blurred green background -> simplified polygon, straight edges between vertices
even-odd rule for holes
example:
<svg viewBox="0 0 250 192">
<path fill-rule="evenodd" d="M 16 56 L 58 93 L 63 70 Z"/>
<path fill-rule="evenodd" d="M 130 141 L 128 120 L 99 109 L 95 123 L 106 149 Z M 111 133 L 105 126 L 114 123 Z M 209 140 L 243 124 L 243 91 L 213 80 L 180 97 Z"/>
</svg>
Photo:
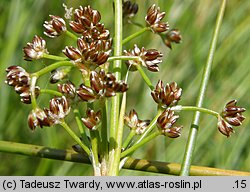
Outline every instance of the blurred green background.
<svg viewBox="0 0 250 192">
<path fill-rule="evenodd" d="M 246 119 L 241 127 L 235 129 L 236 133 L 227 138 L 218 132 L 215 118 L 211 116 L 202 114 L 199 133 L 193 161 L 193 165 L 207 166 L 225 169 L 232 169 L 244 171 L 250 171 L 250 123 L 249 113 L 250 101 L 249 97 L 250 67 L 250 34 L 250 1 L 228 1 L 222 26 L 210 80 L 205 101 L 203 106 L 220 112 L 225 104 L 232 99 L 238 99 L 238 104 L 248 109 L 245 113 Z M 48 146 L 62 149 L 71 147 L 73 143 L 66 133 L 59 127 L 39 129 L 33 132 L 27 126 L 27 117 L 31 107 L 20 102 L 19 97 L 12 89 L 4 83 L 6 73 L 4 69 L 11 65 L 19 65 L 31 72 L 36 71 L 49 62 L 45 60 L 34 63 L 23 61 L 22 47 L 33 38 L 35 34 L 43 36 L 46 40 L 48 49 L 52 54 L 60 54 L 68 40 L 62 37 L 52 40 L 43 35 L 43 22 L 49 19 L 48 15 L 51 14 L 63 16 L 64 10 L 61 3 L 65 3 L 69 6 L 76 8 L 80 5 L 84 6 L 89 4 L 94 8 L 99 10 L 102 16 L 102 21 L 113 35 L 113 18 L 112 1 L 61 0 L 0 0 L 0 108 L 1 112 L 0 119 L 0 140 L 4 140 L 31 144 Z M 124 48 L 131 49 L 135 43 L 146 48 L 156 48 L 164 53 L 163 62 L 160 66 L 162 72 L 156 73 L 147 72 L 155 85 L 159 78 L 166 82 L 176 81 L 183 89 L 183 95 L 180 104 L 187 105 L 194 105 L 200 83 L 202 71 L 205 64 L 219 6 L 220 1 L 208 0 L 147 0 L 138 0 L 139 11 L 134 21 L 144 24 L 144 17 L 149 6 L 154 3 L 161 7 L 161 10 L 166 12 L 165 21 L 169 21 L 170 27 L 180 29 L 183 39 L 182 45 L 173 45 L 172 51 L 166 48 L 159 37 L 149 32 L 127 44 Z M 4 153 L 0 153 L 0 175 L 92 175 L 90 166 L 74 163 L 28 157 Z M 184 124 L 183 135 L 177 139 L 171 139 L 162 137 L 149 143 L 135 153 L 133 157 L 160 161 L 181 163 L 193 114 L 192 112 L 182 112 L 178 124 Z M 127 112 L 132 108 L 136 109 L 141 119 L 152 119 L 156 113 L 156 106 L 151 98 L 149 90 L 142 80 L 138 73 L 131 73 L 129 83 Z M 124 28 L 124 37 L 138 30 L 138 27 L 126 24 Z M 147 173 L 122 170 L 121 175 L 150 175 Z M 39 82 L 41 87 L 46 87 L 48 83 L 48 76 Z M 49 106 L 42 100 L 38 101 L 43 106 Z"/>
</svg>

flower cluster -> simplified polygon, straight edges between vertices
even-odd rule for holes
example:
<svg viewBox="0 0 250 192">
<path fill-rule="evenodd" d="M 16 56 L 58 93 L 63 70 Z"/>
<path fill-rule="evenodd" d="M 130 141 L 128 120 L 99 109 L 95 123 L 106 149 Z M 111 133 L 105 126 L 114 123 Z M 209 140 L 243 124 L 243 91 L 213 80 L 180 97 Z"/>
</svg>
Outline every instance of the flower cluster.
<svg viewBox="0 0 250 192">
<path fill-rule="evenodd" d="M 158 117 L 157 122 L 158 129 L 160 130 L 162 134 L 171 138 L 176 138 L 180 136 L 181 134 L 182 126 L 173 127 L 173 126 L 178 119 L 179 117 L 179 115 L 175 115 L 173 111 L 168 108 L 169 109 L 165 109 L 162 114 Z"/>
<path fill-rule="evenodd" d="M 101 120 L 101 111 L 94 112 L 94 110 L 88 108 L 86 112 L 87 117 L 86 118 L 82 118 L 82 121 L 85 126 L 89 129 L 92 130 L 96 130 Z"/>
<path fill-rule="evenodd" d="M 72 82 L 68 81 L 67 82 L 63 84 L 59 84 L 57 85 L 58 91 L 62 93 L 67 99 L 71 99 L 73 100 L 75 98 L 76 94 L 76 90 L 75 86 Z"/>
<path fill-rule="evenodd" d="M 60 124 L 67 115 L 69 114 L 70 110 L 70 106 L 65 96 L 61 96 L 63 97 L 56 97 L 51 99 L 50 101 L 50 105 L 49 109 L 46 108 L 42 110 L 43 109 L 37 108 L 32 110 L 28 117 L 28 124 L 31 130 L 35 130 L 36 127 L 40 126 L 41 128 L 44 126 L 51 126 L 55 124 Z"/>
<path fill-rule="evenodd" d="M 240 126 L 244 120 L 245 118 L 242 114 L 246 109 L 242 107 L 236 106 L 237 104 L 237 100 L 233 100 L 229 102 L 228 102 L 222 112 L 218 119 L 218 128 L 221 133 L 226 136 L 229 137 L 234 131 L 232 126 Z"/>
<path fill-rule="evenodd" d="M 145 130 L 149 124 L 151 122 L 148 120 L 141 120 L 138 118 L 138 114 L 137 113 L 134 109 L 129 112 L 129 115 L 125 115 L 124 118 L 125 123 L 130 129 L 135 130 L 135 133 L 138 134 L 142 134 Z"/>
<path fill-rule="evenodd" d="M 136 15 L 138 11 L 139 8 L 137 3 L 131 3 L 131 1 L 126 1 L 124 2 L 123 0 L 123 8 L 122 6 L 123 10 L 123 18 L 127 18 L 130 19 Z"/>
<path fill-rule="evenodd" d="M 158 72 L 159 71 L 159 67 L 158 65 L 162 62 L 161 57 L 162 57 L 162 53 L 161 53 L 155 49 L 150 49 L 146 50 L 143 46 L 140 50 L 137 45 L 134 45 L 134 49 L 132 50 L 126 51 L 125 49 L 124 54 L 127 56 L 136 56 L 140 57 L 140 60 L 130 60 L 126 62 L 126 63 L 130 69 L 131 70 L 133 71 L 136 70 L 136 67 L 141 64 L 141 65 L 145 67 L 150 71 L 154 72 Z"/>
<path fill-rule="evenodd" d="M 160 80 L 159 80 L 155 88 L 151 93 L 152 96 L 155 102 L 162 106 L 166 108 L 167 107 L 173 106 L 177 104 L 181 97 L 182 93 L 182 89 L 178 87 L 176 82 L 173 82 L 169 84 L 167 83 L 165 87 L 164 86 L 162 81 Z"/>
<path fill-rule="evenodd" d="M 100 70 L 99 72 L 93 71 L 91 72 L 90 77 L 90 83 L 91 87 L 81 84 L 79 88 L 78 88 L 76 92 L 80 98 L 84 101 L 92 102 L 102 97 L 110 97 L 115 96 L 117 92 L 123 92 L 127 91 L 128 87 L 128 85 L 123 81 L 117 81 L 115 77 L 112 73 L 108 73 L 106 74 L 104 70 Z"/>
<path fill-rule="evenodd" d="M 19 66 L 11 66 L 6 69 L 7 75 L 7 79 L 6 77 L 5 83 L 9 85 L 9 86 L 13 86 L 17 94 L 18 93 L 20 95 L 21 99 L 22 102 L 26 104 L 30 104 L 31 102 L 30 82 L 30 74 L 25 71 L 26 70 Z M 37 85 L 35 88 L 35 96 L 38 97 L 40 90 L 40 89 Z"/>
<path fill-rule="evenodd" d="M 64 19 L 58 16 L 50 15 L 51 19 L 50 21 L 45 21 L 44 25 L 43 25 L 45 29 L 44 34 L 48 36 L 49 37 L 54 38 L 61 35 L 61 34 L 67 30 L 65 21 L 64 20 Z"/>
<path fill-rule="evenodd" d="M 157 33 L 161 33 L 167 31 L 169 28 L 169 24 L 167 22 L 163 22 L 162 19 L 164 18 L 165 14 L 165 12 L 160 12 L 160 8 L 153 4 L 148 10 L 146 15 L 145 20 L 147 24 L 147 26 L 149 26 L 153 32 Z"/>
<path fill-rule="evenodd" d="M 86 71 L 93 70 L 100 65 L 104 64 L 107 60 L 111 51 L 112 40 L 111 39 L 105 40 L 98 40 L 90 42 L 86 41 L 86 37 L 81 36 L 83 37 L 77 39 L 77 47 L 79 48 L 75 48 L 72 46 L 66 46 L 63 52 L 69 59 L 73 60 L 76 65 L 84 72 Z"/>
<path fill-rule="evenodd" d="M 172 29 L 168 31 L 165 38 L 164 37 L 164 41 L 165 45 L 171 49 L 172 49 L 172 47 L 171 43 L 177 43 L 177 44 L 181 42 L 182 37 L 179 30 L 177 29 Z"/>
<path fill-rule="evenodd" d="M 46 42 L 43 38 L 36 35 L 35 35 L 32 41 L 27 43 L 26 47 L 23 48 L 24 55 L 24 59 L 28 61 L 36 60 L 42 58 L 42 57 L 44 53 L 48 54 L 48 52 L 46 48 Z"/>
</svg>

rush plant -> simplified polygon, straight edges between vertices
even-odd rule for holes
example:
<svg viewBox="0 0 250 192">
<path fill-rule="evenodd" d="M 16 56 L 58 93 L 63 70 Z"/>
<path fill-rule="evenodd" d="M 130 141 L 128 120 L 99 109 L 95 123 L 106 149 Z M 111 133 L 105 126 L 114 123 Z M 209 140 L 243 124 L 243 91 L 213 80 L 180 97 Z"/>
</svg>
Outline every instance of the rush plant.
<svg viewBox="0 0 250 192">
<path fill-rule="evenodd" d="M 65 7 L 65 16 L 49 15 L 50 19 L 44 22 L 44 34 L 52 41 L 58 37 L 68 38 L 70 42 L 62 51 L 63 55 L 53 55 L 53 50 L 47 50 L 46 42 L 43 37 L 36 35 L 23 49 L 25 60 L 31 62 L 38 60 L 48 59 L 53 61 L 46 66 L 41 66 L 37 72 L 29 72 L 20 66 L 11 66 L 6 69 L 7 75 L 5 83 L 12 87 L 19 96 L 21 101 L 30 106 L 30 112 L 27 119 L 29 128 L 34 131 L 39 127 L 45 129 L 59 125 L 67 132 L 72 139 L 72 148 L 80 155 L 88 158 L 92 165 L 94 175 L 119 175 L 119 171 L 126 163 L 129 157 L 138 149 L 155 138 L 164 139 L 174 139 L 180 137 L 183 128 L 189 128 L 177 123 L 180 116 L 179 111 L 187 112 L 194 111 L 195 115 L 191 128 L 180 175 L 188 175 L 192 161 L 192 156 L 199 124 L 200 113 L 205 113 L 217 118 L 217 127 L 220 133 L 227 137 L 234 133 L 234 127 L 240 126 L 245 119 L 243 115 L 245 108 L 237 105 L 237 100 L 232 100 L 225 103 L 225 108 L 218 112 L 202 107 L 206 89 L 208 83 L 218 35 L 227 0 L 222 0 L 207 61 L 205 68 L 196 106 L 190 106 L 181 102 L 182 94 L 182 89 L 177 82 L 166 82 L 160 78 L 156 84 L 152 83 L 145 70 L 158 74 L 164 66 L 161 59 L 165 57 L 156 47 L 150 48 L 141 47 L 136 44 L 128 50 L 124 50 L 123 46 L 145 33 L 152 33 L 162 39 L 162 43 L 166 45 L 166 49 L 172 49 L 173 44 L 181 43 L 182 38 L 180 30 L 171 27 L 165 19 L 165 13 L 155 4 L 151 5 L 145 15 L 145 20 L 139 24 L 133 21 L 139 9 L 138 5 L 130 1 L 114 0 L 114 35 L 101 21 L 101 15 L 97 7 L 81 6 L 75 9 Z M 147 120 L 143 120 L 143 114 L 138 114 L 135 109 L 127 109 L 126 104 L 128 99 L 127 94 L 129 90 L 129 81 L 130 73 L 136 73 L 138 78 L 142 78 L 149 89 L 143 94 L 149 94 L 155 102 L 155 111 L 154 118 Z M 39 78 L 49 74 L 51 84 L 57 84 L 56 89 L 50 89 L 38 86 Z M 129 25 L 136 25 L 141 28 L 135 33 L 123 38 L 123 26 L 126 22 Z M 46 106 L 41 106 L 36 100 L 46 94 L 52 96 Z M 125 134 L 124 128 L 130 129 L 129 134 Z M 73 120 L 77 123 L 72 123 L 72 115 Z"/>
</svg>

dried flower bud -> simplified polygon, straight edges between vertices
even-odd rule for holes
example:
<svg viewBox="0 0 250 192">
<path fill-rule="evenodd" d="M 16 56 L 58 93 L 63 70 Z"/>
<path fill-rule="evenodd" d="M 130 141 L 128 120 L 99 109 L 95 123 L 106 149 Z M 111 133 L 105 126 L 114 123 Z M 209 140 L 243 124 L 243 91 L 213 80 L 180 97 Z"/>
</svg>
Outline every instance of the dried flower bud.
<svg viewBox="0 0 250 192">
<path fill-rule="evenodd" d="M 246 118 L 241 114 L 246 111 L 246 109 L 242 107 L 236 106 L 237 104 L 237 100 L 233 100 L 229 102 L 228 102 L 222 112 L 221 115 L 230 125 L 235 126 L 240 126 L 244 120 Z"/>
<path fill-rule="evenodd" d="M 30 78 L 29 73 L 26 72 L 22 67 L 18 66 L 11 66 L 6 69 L 7 75 L 7 80 L 6 78 L 5 83 L 9 85 L 10 86 L 14 86 L 14 87 L 18 85 L 18 86 L 27 85 L 30 83 Z"/>
<path fill-rule="evenodd" d="M 24 59 L 28 61 L 36 60 L 42 58 L 42 57 L 44 53 L 48 54 L 48 52 L 46 48 L 46 41 L 41 37 L 35 35 L 31 43 L 29 41 L 26 46 L 26 47 L 23 48 L 24 55 Z"/>
<path fill-rule="evenodd" d="M 158 65 L 162 62 L 161 57 L 162 57 L 162 53 L 161 53 L 155 49 L 150 49 L 146 50 L 143 46 L 141 49 L 135 44 L 133 50 L 126 51 L 126 50 L 124 51 L 125 55 L 130 56 L 136 56 L 140 57 L 141 60 L 131 60 L 126 62 L 131 71 L 137 70 L 136 66 L 141 65 L 143 65 L 145 68 L 146 66 L 148 70 L 154 72 L 158 72 L 159 70 L 159 69 Z"/>
<path fill-rule="evenodd" d="M 153 4 L 148 10 L 146 15 L 145 20 L 147 24 L 147 26 L 149 26 L 153 32 L 158 33 L 160 33 L 168 30 L 169 28 L 169 24 L 167 22 L 163 22 L 161 21 L 164 17 L 165 16 L 165 12 L 160 12 L 160 8 Z"/>
<path fill-rule="evenodd" d="M 178 119 L 179 117 L 179 115 L 174 115 L 174 111 L 173 111 L 168 108 L 167 110 L 166 108 L 158 118 L 157 121 L 157 125 L 159 130 L 162 134 L 171 138 L 175 138 L 180 136 L 181 134 L 180 132 L 182 128 L 182 126 L 178 127 L 173 127 L 173 126 Z"/>
<path fill-rule="evenodd" d="M 48 114 L 48 116 L 52 119 L 54 124 L 59 124 L 62 120 L 63 119 L 68 115 L 70 111 L 70 107 L 68 102 L 65 96 L 61 96 L 63 97 L 56 97 L 50 100 L 50 109 L 48 110 L 46 110 Z"/>
<path fill-rule="evenodd" d="M 44 25 L 43 25 L 45 28 L 45 32 L 43 33 L 49 37 L 54 38 L 61 35 L 61 34 L 67 30 L 66 28 L 66 24 L 63 18 L 62 18 L 58 16 L 50 15 L 51 19 L 50 21 L 45 21 Z"/>
<path fill-rule="evenodd" d="M 220 116 L 218 119 L 217 127 L 218 125 L 218 130 L 224 135 L 228 137 L 230 137 L 233 132 L 234 134 L 234 131 L 231 125 L 222 118 Z"/>
<path fill-rule="evenodd" d="M 31 96 L 30 87 L 29 85 L 21 86 L 18 85 L 16 86 L 15 87 L 16 94 L 17 93 L 20 95 L 21 99 L 22 102 L 26 104 L 31 104 Z M 39 96 L 40 92 L 40 89 L 37 85 L 35 88 L 35 97 L 37 98 Z"/>
<path fill-rule="evenodd" d="M 43 110 L 39 108 L 35 108 L 37 109 L 33 109 L 30 113 L 28 117 L 28 124 L 31 130 L 35 130 L 36 127 L 40 126 L 42 128 L 44 126 L 51 126 L 52 123 L 47 116 L 47 115 L 44 110 Z"/>
<path fill-rule="evenodd" d="M 122 6 L 123 10 L 123 16 L 124 18 L 128 18 L 130 19 L 135 16 L 138 11 L 138 5 L 137 3 L 133 3 L 130 1 L 126 1 L 124 2 L 123 3 L 123 8 Z"/>
<path fill-rule="evenodd" d="M 53 84 L 58 82 L 62 80 L 67 77 L 68 71 L 69 73 L 69 68 L 65 67 L 67 68 L 60 68 L 52 71 L 51 74 L 50 79 L 50 83 L 51 83 Z"/>
<path fill-rule="evenodd" d="M 180 43 L 182 38 L 182 37 L 179 30 L 177 29 L 172 29 L 166 34 L 166 38 L 164 40 L 165 45 L 171 49 L 172 48 L 171 43 Z"/>
<path fill-rule="evenodd" d="M 177 104 L 181 97 L 182 91 L 182 89 L 177 87 L 177 83 L 175 82 L 169 83 L 171 84 L 166 84 L 165 88 L 163 84 L 163 83 L 160 79 L 157 84 L 155 89 L 151 92 L 151 95 L 156 103 L 165 107 L 173 106 Z"/>
<path fill-rule="evenodd" d="M 87 109 L 86 113 L 87 117 L 86 118 L 82 118 L 82 121 L 87 128 L 91 130 L 96 130 L 99 123 L 100 123 L 101 119 L 101 113 L 100 111 L 96 112 L 93 111 L 95 110 Z"/>
<path fill-rule="evenodd" d="M 93 90 L 89 87 L 84 85 L 85 84 L 81 84 L 79 88 L 78 88 L 76 92 L 78 96 L 79 96 L 81 100 L 89 102 L 91 102 L 95 101 L 96 97 L 96 95 Z"/>
<path fill-rule="evenodd" d="M 129 112 L 129 115 L 125 115 L 124 118 L 125 124 L 131 129 L 135 130 L 136 134 L 142 134 L 145 130 L 149 124 L 151 122 L 148 120 L 141 120 L 138 118 L 138 114 L 137 113 L 134 109 Z"/>
<path fill-rule="evenodd" d="M 76 89 L 73 83 L 69 81 L 67 81 L 67 82 L 63 84 L 59 84 L 57 85 L 58 89 L 58 91 L 65 95 L 67 97 L 65 98 L 74 99 L 76 95 Z"/>
</svg>

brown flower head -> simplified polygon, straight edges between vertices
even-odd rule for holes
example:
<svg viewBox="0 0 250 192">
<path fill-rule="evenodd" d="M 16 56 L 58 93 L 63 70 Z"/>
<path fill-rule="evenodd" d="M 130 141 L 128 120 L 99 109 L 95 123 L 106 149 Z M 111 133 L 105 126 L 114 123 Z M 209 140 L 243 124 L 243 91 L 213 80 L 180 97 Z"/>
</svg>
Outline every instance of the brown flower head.
<svg viewBox="0 0 250 192">
<path fill-rule="evenodd" d="M 47 116 L 47 115 L 44 110 L 43 110 L 39 108 L 35 108 L 37 109 L 33 109 L 30 113 L 28 117 L 28 124 L 31 130 L 35 130 L 36 128 L 36 127 L 40 126 L 42 128 L 44 126 L 51 126 L 51 122 L 52 123 Z"/>
<path fill-rule="evenodd" d="M 51 20 L 49 21 L 45 21 L 44 25 L 43 25 L 45 28 L 44 34 L 48 36 L 49 37 L 54 38 L 61 35 L 61 34 L 67 30 L 65 21 L 64 20 L 64 19 L 58 16 L 50 15 Z"/>
<path fill-rule="evenodd" d="M 134 109 L 129 112 L 129 115 L 125 115 L 124 118 L 125 123 L 130 129 L 135 130 L 136 134 L 142 134 L 145 130 L 149 124 L 151 122 L 148 120 L 141 120 L 138 118 L 138 114 L 137 113 Z"/>
<path fill-rule="evenodd" d="M 123 17 L 126 18 L 130 19 L 136 15 L 138 11 L 138 5 L 137 3 L 133 3 L 130 1 L 126 1 L 124 2 L 123 0 L 123 8 L 122 6 L 123 10 Z"/>
<path fill-rule="evenodd" d="M 66 98 L 67 97 L 63 96 L 61 97 L 56 97 L 50 100 L 50 107 L 49 111 L 48 109 L 45 110 L 48 115 L 53 123 L 53 124 L 57 124 L 61 123 L 62 120 L 68 115 L 70 111 L 70 107 L 69 103 Z"/>
<path fill-rule="evenodd" d="M 20 95 L 21 99 L 22 102 L 26 104 L 31 104 L 31 96 L 30 87 L 29 85 L 25 85 L 21 86 L 22 85 L 19 85 L 15 86 L 15 88 L 16 93 L 18 93 Z M 40 88 L 37 86 L 35 86 L 35 97 L 37 98 L 39 96 L 40 92 Z"/>
<path fill-rule="evenodd" d="M 218 130 L 224 135 L 228 137 L 230 137 L 233 132 L 234 134 L 234 131 L 231 125 L 222 118 L 220 116 L 218 119 L 217 127 L 218 125 Z"/>
<path fill-rule="evenodd" d="M 163 22 L 161 21 L 164 17 L 165 16 L 165 12 L 160 12 L 160 8 L 153 4 L 148 10 L 145 19 L 147 26 L 149 26 L 153 32 L 158 33 L 160 33 L 168 30 L 169 28 L 169 24 L 167 22 Z"/>
<path fill-rule="evenodd" d="M 43 54 L 48 52 L 46 48 L 46 42 L 43 38 L 36 35 L 35 35 L 31 43 L 29 41 L 26 46 L 26 47 L 23 48 L 24 55 L 24 59 L 28 61 L 36 60 L 42 58 Z"/>
<path fill-rule="evenodd" d="M 173 111 L 168 108 L 167 110 L 166 108 L 158 118 L 157 120 L 157 124 L 159 131 L 161 131 L 162 134 L 167 136 L 171 138 L 175 138 L 180 136 L 181 134 L 180 132 L 182 128 L 182 126 L 177 127 L 173 127 L 173 126 L 178 119 L 179 117 L 179 115 L 175 115 Z"/>
<path fill-rule="evenodd" d="M 90 40 L 107 40 L 109 37 L 109 30 L 107 30 L 104 26 L 104 24 L 100 23 L 101 17 L 100 13 L 96 10 L 92 9 L 90 6 L 84 7 L 80 6 L 79 8 L 75 10 L 74 15 L 74 21 L 72 21 L 70 22 L 70 26 L 74 32 L 81 34 L 86 38 Z"/>
<path fill-rule="evenodd" d="M 160 80 L 159 80 L 155 88 L 151 93 L 151 95 L 156 103 L 165 107 L 173 106 L 177 104 L 181 97 L 182 91 L 182 89 L 178 87 L 176 82 L 173 82 L 169 84 L 167 83 L 165 87 L 164 86 L 162 81 Z"/>
<path fill-rule="evenodd" d="M 85 126 L 89 129 L 92 130 L 96 130 L 99 123 L 100 123 L 101 119 L 101 113 L 100 111 L 94 112 L 95 111 L 91 109 L 87 109 L 86 113 L 87 117 L 86 118 L 82 118 L 82 121 Z"/>
<path fill-rule="evenodd" d="M 11 66 L 6 69 L 7 75 L 7 79 L 6 77 L 5 83 L 9 85 L 14 87 L 18 85 L 19 86 L 25 85 L 29 85 L 30 81 L 30 77 L 29 73 L 26 72 L 22 67 L 18 66 Z"/>
<path fill-rule="evenodd" d="M 75 63 L 80 69 L 90 71 L 88 70 L 93 70 L 100 65 L 104 64 L 107 60 L 109 56 L 111 51 L 112 39 L 104 40 L 100 40 L 89 42 L 87 41 L 85 37 L 82 37 L 77 39 L 77 47 L 79 48 L 75 48 L 71 46 L 66 46 L 63 52 L 67 57 L 75 62 Z"/>
<path fill-rule="evenodd" d="M 80 88 L 76 91 L 79 97 L 84 101 L 92 102 L 102 97 L 110 97 L 115 96 L 117 92 L 123 92 L 127 91 L 128 87 L 128 85 L 123 81 L 117 81 L 115 77 L 112 73 L 108 73 L 106 74 L 104 70 L 100 70 L 99 72 L 93 71 L 91 72 L 90 77 L 90 83 L 91 87 L 83 85 L 84 84 L 80 85 Z"/>
<path fill-rule="evenodd" d="M 230 125 L 235 126 L 240 126 L 244 120 L 246 118 L 241 114 L 246 111 L 246 109 L 242 107 L 236 106 L 237 104 L 237 100 L 233 100 L 229 102 L 228 102 L 222 112 L 221 115 Z"/>
<path fill-rule="evenodd" d="M 166 37 L 164 40 L 165 45 L 171 49 L 172 47 L 171 43 L 180 43 L 182 38 L 182 37 L 179 30 L 177 29 L 171 29 L 171 30 L 167 32 Z"/>
<path fill-rule="evenodd" d="M 76 90 L 75 86 L 72 82 L 68 81 L 67 82 L 63 84 L 59 84 L 57 85 L 58 89 L 58 91 L 62 93 L 64 95 L 65 95 L 66 98 L 70 99 L 74 99 L 76 95 Z"/>
<path fill-rule="evenodd" d="M 126 56 L 136 56 L 140 57 L 140 60 L 131 60 L 126 62 L 126 64 L 131 68 L 129 69 L 133 71 L 137 70 L 136 67 L 136 66 L 141 65 L 145 67 L 147 67 L 148 70 L 154 72 L 158 72 L 159 70 L 159 69 L 158 65 L 162 62 L 161 57 L 162 57 L 162 53 L 161 53 L 155 49 L 150 49 L 146 50 L 143 46 L 141 49 L 135 44 L 133 50 L 126 51 L 126 49 L 124 52 Z"/>
</svg>

